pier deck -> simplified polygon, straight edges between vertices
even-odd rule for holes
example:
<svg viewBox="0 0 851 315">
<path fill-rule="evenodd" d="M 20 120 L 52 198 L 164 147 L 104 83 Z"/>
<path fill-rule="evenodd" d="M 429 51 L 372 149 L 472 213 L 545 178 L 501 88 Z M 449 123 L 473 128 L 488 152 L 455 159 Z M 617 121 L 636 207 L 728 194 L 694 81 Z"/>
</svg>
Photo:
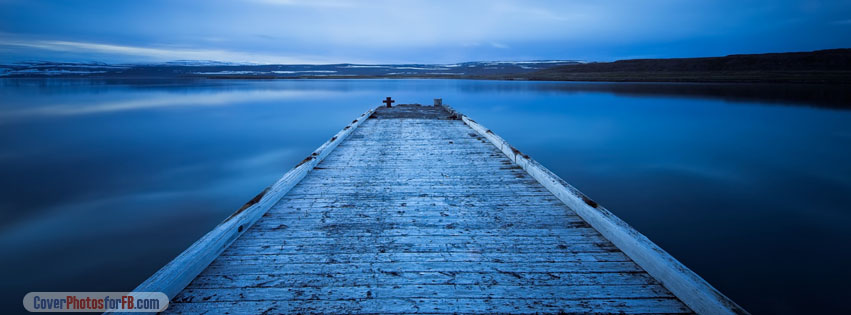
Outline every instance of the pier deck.
<svg viewBox="0 0 851 315">
<path fill-rule="evenodd" d="M 619 313 L 693 313 L 693 309 L 602 234 L 524 168 L 514 159 L 455 113 L 442 107 L 402 105 L 368 112 L 369 120 L 362 116 L 341 139 L 331 138 L 338 146 L 307 158 L 311 169 L 259 214 L 223 244 L 197 272 L 180 273 L 189 284 L 178 285 L 167 313 L 531 313 L 588 312 Z M 159 280 L 154 279 L 136 289 L 154 290 Z M 257 203 L 267 197 L 268 192 L 251 201 Z M 589 198 L 584 203 L 598 208 Z M 180 257 L 170 264 L 183 264 Z"/>
</svg>

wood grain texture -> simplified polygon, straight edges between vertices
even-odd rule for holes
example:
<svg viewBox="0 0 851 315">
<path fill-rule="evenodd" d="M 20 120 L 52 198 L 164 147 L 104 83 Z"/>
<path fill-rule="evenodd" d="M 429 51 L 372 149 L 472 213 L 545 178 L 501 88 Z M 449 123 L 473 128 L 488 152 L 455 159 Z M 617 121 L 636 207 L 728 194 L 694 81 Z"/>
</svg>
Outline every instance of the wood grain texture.
<svg viewBox="0 0 851 315">
<path fill-rule="evenodd" d="M 571 209 L 484 138 L 441 107 L 398 106 L 379 109 L 307 175 L 173 299 L 167 313 L 359 313 L 366 314 L 436 313 L 692 313 L 691 309 L 587 223 Z"/>
<path fill-rule="evenodd" d="M 284 175 L 277 181 L 253 198 L 242 207 L 209 232 L 202 237 L 174 259 L 133 290 L 135 292 L 162 292 L 172 298 L 188 284 L 229 246 L 252 226 L 275 204 L 308 174 L 323 159 L 327 156 L 373 113 L 375 109 L 370 109 L 355 119 Z"/>
<path fill-rule="evenodd" d="M 482 125 L 444 104 L 446 110 L 469 126 L 480 137 L 486 139 L 497 148 L 520 169 L 522 169 L 571 209 L 580 217 L 656 279 L 669 289 L 682 301 L 693 310 L 702 314 L 749 314 L 746 310 L 724 295 L 641 233 L 537 162 Z"/>
</svg>

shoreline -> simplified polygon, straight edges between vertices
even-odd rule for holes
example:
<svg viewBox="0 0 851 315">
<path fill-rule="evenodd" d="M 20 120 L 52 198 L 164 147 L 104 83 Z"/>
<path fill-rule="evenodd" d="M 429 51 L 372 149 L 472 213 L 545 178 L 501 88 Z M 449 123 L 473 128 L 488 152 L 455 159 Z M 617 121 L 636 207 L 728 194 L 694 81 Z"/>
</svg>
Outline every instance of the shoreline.
<svg viewBox="0 0 851 315">
<path fill-rule="evenodd" d="M 697 72 L 693 73 L 669 72 L 588 72 L 553 75 L 549 74 L 523 75 L 477 76 L 455 75 L 417 75 L 395 76 L 371 75 L 311 76 L 277 76 L 255 75 L 225 75 L 179 76 L 170 77 L 162 76 L 9 76 L 2 76 L 0 79 L 78 79 L 101 80 L 164 80 L 187 79 L 236 80 L 343 80 L 350 79 L 355 80 L 376 79 L 444 79 L 467 80 L 496 81 L 540 81 L 563 82 L 638 83 L 718 83 L 741 84 L 769 84 L 773 83 L 794 84 L 811 84 L 844 85 L 851 84 L 851 71 L 779 71 L 777 72 Z"/>
</svg>

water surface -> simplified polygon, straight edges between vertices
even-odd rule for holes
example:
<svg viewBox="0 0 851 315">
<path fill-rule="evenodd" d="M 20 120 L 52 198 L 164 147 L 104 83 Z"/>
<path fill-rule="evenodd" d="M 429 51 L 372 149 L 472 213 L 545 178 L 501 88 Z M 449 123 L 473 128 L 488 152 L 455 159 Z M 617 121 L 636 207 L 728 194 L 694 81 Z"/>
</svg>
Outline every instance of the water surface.
<svg viewBox="0 0 851 315">
<path fill-rule="evenodd" d="M 843 300 L 851 295 L 848 245 L 851 237 L 851 110 L 847 86 L 575 83 L 443 80 L 145 81 L 28 80 L 2 79 L 0 85 L 0 231 L 2 309 L 22 312 L 21 298 L 28 291 L 124 291 L 132 289 L 364 111 L 390 95 L 402 103 L 430 104 L 435 96 L 477 120 L 617 214 L 752 313 L 850 312 L 851 308 Z"/>
</svg>

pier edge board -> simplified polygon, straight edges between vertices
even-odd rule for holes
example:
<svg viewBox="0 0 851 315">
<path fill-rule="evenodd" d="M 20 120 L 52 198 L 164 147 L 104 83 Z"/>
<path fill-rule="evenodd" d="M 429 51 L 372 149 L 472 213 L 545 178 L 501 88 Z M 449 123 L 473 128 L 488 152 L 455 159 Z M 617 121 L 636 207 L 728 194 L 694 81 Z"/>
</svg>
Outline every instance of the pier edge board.
<svg viewBox="0 0 851 315">
<path fill-rule="evenodd" d="M 481 136 L 485 138 L 517 165 L 524 170 L 576 213 L 584 220 L 629 257 L 649 274 L 658 280 L 678 298 L 695 312 L 701 314 L 749 314 L 747 311 L 712 286 L 706 281 L 631 226 L 569 184 L 551 171 L 516 148 L 487 128 L 447 105 L 442 105 L 454 118 L 459 119 Z"/>
<path fill-rule="evenodd" d="M 355 119 L 286 173 L 272 185 L 268 187 L 198 240 L 141 284 L 135 288 L 132 292 L 163 292 L 171 299 L 179 293 L 233 242 L 255 223 L 275 204 L 298 183 L 320 162 L 355 130 L 361 123 L 369 118 L 377 108 L 373 107 Z"/>
</svg>

